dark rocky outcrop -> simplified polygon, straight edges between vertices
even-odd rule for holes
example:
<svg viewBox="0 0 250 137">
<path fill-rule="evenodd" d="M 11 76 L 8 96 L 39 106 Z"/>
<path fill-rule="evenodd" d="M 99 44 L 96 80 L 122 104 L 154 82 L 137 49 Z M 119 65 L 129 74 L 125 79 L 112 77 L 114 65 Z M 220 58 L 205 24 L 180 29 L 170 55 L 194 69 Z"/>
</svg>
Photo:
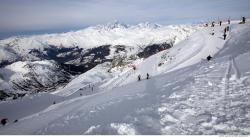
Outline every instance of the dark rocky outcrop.
<svg viewBox="0 0 250 137">
<path fill-rule="evenodd" d="M 147 46 L 145 46 L 147 47 L 142 50 L 144 51 L 141 51 L 141 52 L 137 54 L 140 58 L 146 58 L 159 52 L 170 48 L 173 46 L 172 44 L 164 43 L 160 44 L 154 44 Z"/>
</svg>

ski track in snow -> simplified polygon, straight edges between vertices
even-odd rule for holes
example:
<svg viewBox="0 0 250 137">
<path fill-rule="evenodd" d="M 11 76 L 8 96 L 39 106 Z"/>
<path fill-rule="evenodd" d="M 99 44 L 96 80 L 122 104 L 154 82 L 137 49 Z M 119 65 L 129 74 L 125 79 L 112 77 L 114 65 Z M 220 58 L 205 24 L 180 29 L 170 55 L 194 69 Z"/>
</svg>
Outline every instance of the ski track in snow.
<svg viewBox="0 0 250 137">
<path fill-rule="evenodd" d="M 18 123 L 12 123 L 4 127 L 0 127 L 0 134 L 131 134 L 216 134 L 250 134 L 250 75 L 249 71 L 250 65 L 246 63 L 250 57 L 250 50 L 244 50 L 240 47 L 247 47 L 249 44 L 248 39 L 243 36 L 249 33 L 249 29 L 245 29 L 240 34 L 238 31 L 236 36 L 234 31 L 243 30 L 239 25 L 233 25 L 230 36 L 225 43 L 220 37 L 222 27 L 216 27 L 215 30 L 216 35 L 212 37 L 209 32 L 212 28 L 203 29 L 196 33 L 197 37 L 192 37 L 180 45 L 175 47 L 168 52 L 172 54 L 177 53 L 176 60 L 164 65 L 165 71 L 157 66 L 161 55 L 166 52 L 160 52 L 160 53 L 142 61 L 137 70 L 130 69 L 118 76 L 105 83 L 100 83 L 100 88 L 94 93 L 83 96 L 79 96 L 80 90 L 71 92 L 70 96 L 64 97 L 64 100 L 41 111 L 20 119 Z M 187 49 L 176 50 L 183 46 L 186 42 L 194 43 L 192 51 L 182 56 Z M 201 59 L 207 55 L 203 55 L 207 49 L 211 50 L 211 54 L 216 56 L 208 62 Z M 138 74 L 141 74 L 143 78 L 148 71 L 152 71 L 150 79 L 136 82 Z M 232 56 L 229 51 L 234 51 Z M 245 27 L 250 28 L 249 23 Z M 218 46 L 213 44 L 218 42 Z M 235 45 L 239 46 L 235 50 Z M 207 41 L 209 38 L 212 42 Z M 167 74 L 162 72 L 168 71 Z M 241 44 L 234 43 L 235 41 Z"/>
</svg>

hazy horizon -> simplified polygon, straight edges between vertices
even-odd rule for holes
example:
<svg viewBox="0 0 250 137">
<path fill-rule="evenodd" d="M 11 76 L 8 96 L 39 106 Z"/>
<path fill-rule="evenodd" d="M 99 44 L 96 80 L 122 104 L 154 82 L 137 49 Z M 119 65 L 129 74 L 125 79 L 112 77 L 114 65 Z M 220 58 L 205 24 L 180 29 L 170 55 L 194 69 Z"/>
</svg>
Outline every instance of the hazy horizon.
<svg viewBox="0 0 250 137">
<path fill-rule="evenodd" d="M 10 36 L 20 35 L 39 34 L 47 33 L 66 32 L 71 30 L 75 30 L 99 24 L 106 24 L 107 22 L 111 22 L 115 20 L 128 24 L 136 24 L 142 22 L 149 22 L 163 24 L 161 25 L 190 23 L 204 21 L 219 20 L 217 19 L 227 20 L 228 18 L 235 19 L 240 19 L 241 16 L 250 17 L 250 4 L 249 0 L 204 0 L 132 0 L 75 0 L 35 0 L 0 0 L 0 39 L 6 38 Z"/>
</svg>

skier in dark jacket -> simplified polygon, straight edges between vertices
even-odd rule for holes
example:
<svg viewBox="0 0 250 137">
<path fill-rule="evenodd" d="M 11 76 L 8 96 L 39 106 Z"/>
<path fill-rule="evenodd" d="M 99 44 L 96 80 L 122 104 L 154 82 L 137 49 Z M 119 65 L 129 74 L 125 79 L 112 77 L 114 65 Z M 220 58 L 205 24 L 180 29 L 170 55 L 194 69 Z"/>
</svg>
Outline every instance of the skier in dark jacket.
<svg viewBox="0 0 250 137">
<path fill-rule="evenodd" d="M 138 81 L 142 80 L 141 79 L 140 73 L 138 76 Z"/>
<path fill-rule="evenodd" d="M 219 21 L 219 25 L 221 26 L 222 25 L 222 21 Z"/>
<path fill-rule="evenodd" d="M 1 123 L 3 126 L 7 124 L 8 119 L 7 118 L 3 118 L 1 121 Z"/>
<path fill-rule="evenodd" d="M 149 74 L 147 72 L 147 79 L 149 79 Z"/>
<path fill-rule="evenodd" d="M 207 57 L 208 62 L 209 61 L 213 58 L 209 55 L 208 57 Z"/>
<path fill-rule="evenodd" d="M 225 27 L 224 30 L 224 35 L 227 31 L 227 27 Z"/>
<path fill-rule="evenodd" d="M 213 20 L 211 27 L 214 27 L 215 26 L 214 22 L 215 23 Z"/>
<path fill-rule="evenodd" d="M 223 35 L 225 41 L 226 39 L 227 34 L 225 33 Z"/>
<path fill-rule="evenodd" d="M 242 23 L 244 24 L 246 22 L 246 18 L 244 17 L 242 17 Z"/>
</svg>

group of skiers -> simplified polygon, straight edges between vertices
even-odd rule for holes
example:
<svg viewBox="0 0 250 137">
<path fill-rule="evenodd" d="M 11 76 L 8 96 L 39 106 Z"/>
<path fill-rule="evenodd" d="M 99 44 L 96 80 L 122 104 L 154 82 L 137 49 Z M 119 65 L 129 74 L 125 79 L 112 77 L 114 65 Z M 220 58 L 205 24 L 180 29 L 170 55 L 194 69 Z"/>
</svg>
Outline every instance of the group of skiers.
<svg viewBox="0 0 250 137">
<path fill-rule="evenodd" d="M 228 31 L 229 33 L 230 28 L 231 27 L 227 26 L 224 28 L 223 39 L 226 40 L 227 34 Z M 246 22 L 246 18 L 244 17 L 242 17 L 242 19 L 240 23 L 238 24 L 245 24 Z M 207 59 L 209 62 L 212 58 L 210 54 L 208 57 L 207 55 Z M 214 20 L 211 24 L 211 27 L 215 27 L 215 23 Z M 229 26 L 231 22 L 229 18 L 227 22 L 228 24 Z M 219 21 L 219 26 L 222 26 L 222 21 Z M 208 23 L 207 24 L 206 22 L 205 27 L 208 27 Z M 213 32 L 212 31 L 211 35 L 214 35 L 214 29 Z"/>
<path fill-rule="evenodd" d="M 93 93 L 94 90 L 94 85 L 92 85 L 92 87 L 90 83 L 88 86 L 89 90 L 90 88 Z M 80 88 L 79 90 L 83 90 L 87 88 L 85 86 L 84 88 Z M 80 94 L 81 97 L 83 95 L 81 91 Z"/>
<path fill-rule="evenodd" d="M 229 27 L 229 26 L 226 27 L 224 28 L 223 39 L 226 40 L 227 35 L 227 31 L 228 33 L 230 28 Z M 240 23 L 241 24 L 245 24 L 246 20 L 245 16 L 244 18 L 243 16 L 242 19 Z M 215 27 L 215 21 L 212 21 L 211 26 L 211 27 Z M 231 23 L 230 19 L 228 19 L 227 23 L 228 21 L 228 25 L 232 24 Z M 222 21 L 219 21 L 218 25 L 219 23 L 219 26 L 222 26 Z M 206 22 L 205 27 L 208 27 L 208 23 L 207 24 Z M 213 32 L 212 31 L 211 35 L 214 35 L 214 29 Z"/>
<path fill-rule="evenodd" d="M 141 75 L 139 73 L 138 77 L 138 81 L 141 81 Z M 146 79 L 149 79 L 149 74 L 147 72 L 146 77 Z"/>
<path fill-rule="evenodd" d="M 8 123 L 9 120 L 7 118 L 3 118 L 2 120 L 1 118 L 1 125 L 4 126 Z M 17 119 L 12 122 L 16 123 L 18 122 L 18 121 Z"/>
</svg>

